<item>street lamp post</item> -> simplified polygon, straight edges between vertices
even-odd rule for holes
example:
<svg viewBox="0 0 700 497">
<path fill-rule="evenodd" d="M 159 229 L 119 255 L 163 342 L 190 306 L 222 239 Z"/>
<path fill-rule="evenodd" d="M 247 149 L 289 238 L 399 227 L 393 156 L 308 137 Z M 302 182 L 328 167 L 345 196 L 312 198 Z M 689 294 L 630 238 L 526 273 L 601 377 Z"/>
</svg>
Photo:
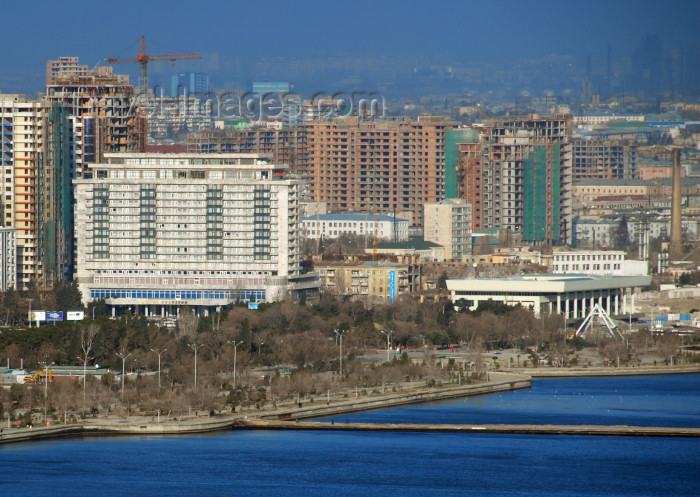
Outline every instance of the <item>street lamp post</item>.
<svg viewBox="0 0 700 497">
<path fill-rule="evenodd" d="M 125 360 L 133 354 L 131 353 L 128 354 L 120 353 L 115 354 L 120 358 L 122 359 L 122 367 L 121 388 L 121 392 L 122 402 L 124 398 L 125 372 Z"/>
<path fill-rule="evenodd" d="M 158 387 L 160 391 L 161 385 L 161 354 L 168 350 L 166 348 L 162 350 L 151 348 L 150 350 L 157 354 L 158 358 Z"/>
<path fill-rule="evenodd" d="M 243 341 L 236 342 L 235 340 L 228 340 L 227 343 L 234 346 L 234 354 L 233 375 L 233 384 L 235 388 L 236 382 L 236 371 L 237 351 L 237 347 L 243 344 L 245 342 Z"/>
<path fill-rule="evenodd" d="M 86 393 L 86 366 L 87 360 L 90 358 L 86 357 L 77 356 L 78 360 L 82 361 L 83 363 L 83 379 L 82 377 L 83 385 L 83 406 L 85 409 Z"/>
<path fill-rule="evenodd" d="M 194 386 L 196 390 L 197 384 L 197 353 L 200 348 L 204 346 L 204 344 L 188 344 L 188 346 L 194 350 Z"/>
<path fill-rule="evenodd" d="M 48 363 L 44 362 L 40 364 L 44 372 L 45 392 L 44 390 L 45 410 L 45 422 L 48 422 L 47 413 L 47 409 L 48 387 L 48 367 L 49 367 L 55 364 L 55 362 Z"/>
<path fill-rule="evenodd" d="M 333 331 L 339 339 L 339 343 L 340 347 L 339 352 L 339 372 L 342 376 L 343 372 L 343 351 L 342 346 L 343 340 L 343 336 L 351 330 L 348 329 L 334 329 Z"/>
<path fill-rule="evenodd" d="M 32 319 L 31 315 L 32 301 L 35 299 L 29 298 L 25 299 L 27 300 L 29 304 L 28 317 L 29 326 L 31 329 L 32 325 Z"/>
<path fill-rule="evenodd" d="M 391 337 L 395 332 L 395 330 L 389 330 L 383 331 L 385 330 L 380 330 L 380 334 L 381 333 L 386 336 L 387 340 L 387 362 L 391 361 L 390 360 L 390 343 Z"/>
</svg>

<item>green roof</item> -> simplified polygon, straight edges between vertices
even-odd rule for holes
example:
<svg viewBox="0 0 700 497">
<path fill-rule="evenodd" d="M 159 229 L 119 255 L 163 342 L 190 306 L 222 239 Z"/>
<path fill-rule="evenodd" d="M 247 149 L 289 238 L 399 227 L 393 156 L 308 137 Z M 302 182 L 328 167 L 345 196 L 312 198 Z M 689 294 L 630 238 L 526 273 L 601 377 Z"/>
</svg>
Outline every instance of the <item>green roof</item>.
<svg viewBox="0 0 700 497">
<path fill-rule="evenodd" d="M 378 243 L 377 246 L 378 249 L 406 249 L 423 250 L 427 250 L 436 247 L 440 247 L 440 245 L 435 243 L 421 240 L 416 241 L 410 241 L 391 243 Z"/>
</svg>

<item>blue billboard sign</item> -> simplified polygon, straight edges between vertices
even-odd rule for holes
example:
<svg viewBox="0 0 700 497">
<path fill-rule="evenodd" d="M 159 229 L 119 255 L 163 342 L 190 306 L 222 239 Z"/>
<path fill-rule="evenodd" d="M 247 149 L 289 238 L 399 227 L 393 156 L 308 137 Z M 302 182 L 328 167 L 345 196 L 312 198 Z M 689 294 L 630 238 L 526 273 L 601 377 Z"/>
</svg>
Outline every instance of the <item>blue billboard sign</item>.
<svg viewBox="0 0 700 497">
<path fill-rule="evenodd" d="M 396 290 L 396 272 L 394 271 L 390 271 L 389 276 L 390 274 L 390 297 L 393 303 L 394 300 L 395 302 Z"/>
<path fill-rule="evenodd" d="M 61 311 L 47 311 L 46 314 L 46 321 L 50 322 L 63 321 L 63 312 Z"/>
</svg>

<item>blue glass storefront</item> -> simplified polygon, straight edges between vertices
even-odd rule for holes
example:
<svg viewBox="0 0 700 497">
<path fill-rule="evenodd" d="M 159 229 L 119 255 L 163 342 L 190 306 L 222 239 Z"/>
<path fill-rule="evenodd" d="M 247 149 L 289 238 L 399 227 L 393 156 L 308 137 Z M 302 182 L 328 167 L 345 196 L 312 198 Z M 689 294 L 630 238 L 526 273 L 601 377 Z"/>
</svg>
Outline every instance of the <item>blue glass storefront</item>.
<svg viewBox="0 0 700 497">
<path fill-rule="evenodd" d="M 265 290 L 161 290 L 121 289 L 92 289 L 89 296 L 93 299 L 108 299 L 112 298 L 121 299 L 155 299 L 172 300 L 176 299 L 189 300 L 214 299 L 265 301 Z"/>
</svg>

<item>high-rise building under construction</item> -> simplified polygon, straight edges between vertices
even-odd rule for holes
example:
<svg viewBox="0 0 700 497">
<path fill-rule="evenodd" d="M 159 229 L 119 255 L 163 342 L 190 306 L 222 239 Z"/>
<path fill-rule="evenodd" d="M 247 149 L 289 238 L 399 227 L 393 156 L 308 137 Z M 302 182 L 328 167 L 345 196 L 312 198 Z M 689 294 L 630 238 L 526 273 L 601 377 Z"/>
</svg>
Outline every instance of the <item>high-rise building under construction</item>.
<svg viewBox="0 0 700 497">
<path fill-rule="evenodd" d="M 367 121 L 357 118 L 338 118 L 327 121 L 313 121 L 305 125 L 308 159 L 305 166 L 299 166 L 299 172 L 308 180 L 308 192 L 314 201 L 327 203 L 329 210 L 337 212 L 411 212 L 411 224 L 415 227 L 423 225 L 423 204 L 436 202 L 444 198 L 445 186 L 445 131 L 455 128 L 457 124 L 442 117 L 421 116 L 416 120 L 385 120 Z"/>
<path fill-rule="evenodd" d="M 85 74 L 63 71 L 56 74 L 47 84 L 43 101 L 48 113 L 44 156 L 39 180 L 42 227 L 40 246 L 47 285 L 57 281 L 71 281 L 73 274 L 73 224 L 74 198 L 72 181 L 77 178 L 90 178 L 89 164 L 102 161 L 106 152 L 136 152 L 145 150 L 146 136 L 145 121 L 138 113 L 134 98 L 133 86 L 126 76 L 98 73 Z"/>
<path fill-rule="evenodd" d="M 483 159 L 482 155 L 481 130 L 474 128 L 460 128 L 446 131 L 445 166 L 445 199 L 463 198 L 471 207 L 471 231 L 479 231 L 482 227 L 482 167 Z"/>
<path fill-rule="evenodd" d="M 298 173 L 301 166 L 302 170 L 307 159 L 306 138 L 307 133 L 304 127 L 271 127 L 254 125 L 218 130 L 202 131 L 189 134 L 187 148 L 189 152 L 198 153 L 255 153 L 272 154 L 273 163 L 289 165 L 291 173 Z"/>
<path fill-rule="evenodd" d="M 499 227 L 522 233 L 523 241 L 540 245 L 554 245 L 571 243 L 572 213 L 572 182 L 571 119 L 569 115 L 543 116 L 534 115 L 504 118 L 492 121 L 482 136 L 482 223 L 484 227 Z"/>
<path fill-rule="evenodd" d="M 574 181 L 618 179 L 623 180 L 637 179 L 638 175 L 637 168 L 637 145 L 631 141 L 615 139 L 591 138 L 576 138 L 572 142 L 572 154 L 573 158 L 572 177 Z"/>
</svg>

